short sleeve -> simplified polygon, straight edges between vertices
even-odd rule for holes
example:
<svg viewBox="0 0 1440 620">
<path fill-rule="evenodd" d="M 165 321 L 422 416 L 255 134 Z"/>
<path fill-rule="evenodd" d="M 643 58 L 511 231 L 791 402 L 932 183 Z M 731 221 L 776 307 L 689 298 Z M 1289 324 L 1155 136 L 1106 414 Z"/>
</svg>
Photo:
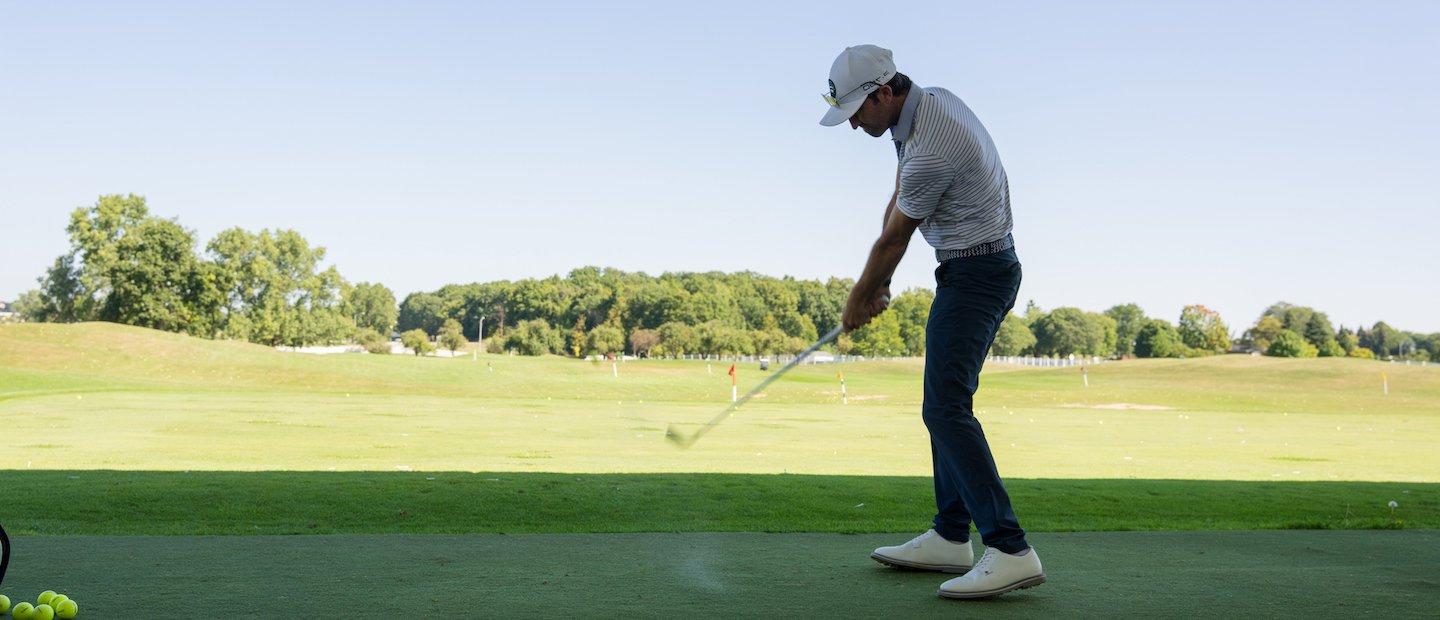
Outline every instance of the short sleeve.
<svg viewBox="0 0 1440 620">
<path fill-rule="evenodd" d="M 903 214 L 912 219 L 922 220 L 934 213 L 944 192 L 951 185 L 954 174 L 952 168 L 946 160 L 939 156 L 923 153 L 914 155 L 903 163 L 901 168 L 899 193 L 897 207 Z"/>
</svg>

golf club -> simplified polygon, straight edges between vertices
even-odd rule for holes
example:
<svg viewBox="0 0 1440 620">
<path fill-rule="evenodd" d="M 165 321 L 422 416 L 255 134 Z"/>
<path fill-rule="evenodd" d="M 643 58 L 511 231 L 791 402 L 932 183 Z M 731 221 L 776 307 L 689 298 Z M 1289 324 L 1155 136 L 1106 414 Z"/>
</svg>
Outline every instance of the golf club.
<svg viewBox="0 0 1440 620">
<path fill-rule="evenodd" d="M 773 382 L 801 363 L 810 355 L 822 346 L 836 339 L 844 330 L 844 325 L 839 325 L 799 354 L 792 360 L 769 377 L 740 397 L 714 418 L 703 425 L 692 434 L 687 435 L 679 430 L 676 424 L 670 424 L 667 429 L 666 438 L 681 448 L 687 448 L 692 445 L 711 429 L 732 415 L 738 408 Z M 883 297 L 883 305 L 888 306 L 890 299 L 888 295 Z"/>
<path fill-rule="evenodd" d="M 11 550 L 11 544 L 7 534 L 1 524 L 0 526 L 0 547 L 4 547 L 0 551 L 0 584 L 3 584 L 4 575 L 8 567 Z"/>
</svg>

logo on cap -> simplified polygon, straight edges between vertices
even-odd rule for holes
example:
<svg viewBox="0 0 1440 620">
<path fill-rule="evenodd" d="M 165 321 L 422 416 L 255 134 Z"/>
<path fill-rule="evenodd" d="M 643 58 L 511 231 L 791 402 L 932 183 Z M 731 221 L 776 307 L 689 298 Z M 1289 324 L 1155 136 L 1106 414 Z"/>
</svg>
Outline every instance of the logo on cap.
<svg viewBox="0 0 1440 620">
<path fill-rule="evenodd" d="M 829 94 L 832 99 L 836 97 L 837 93 L 835 84 L 833 80 L 827 80 L 829 85 Z"/>
</svg>

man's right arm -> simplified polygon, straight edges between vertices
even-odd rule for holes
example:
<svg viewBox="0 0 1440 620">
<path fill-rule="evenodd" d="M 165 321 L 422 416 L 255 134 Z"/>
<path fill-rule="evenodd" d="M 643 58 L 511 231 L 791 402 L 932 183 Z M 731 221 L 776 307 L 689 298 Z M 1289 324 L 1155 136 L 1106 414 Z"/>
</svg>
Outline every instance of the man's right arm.
<svg viewBox="0 0 1440 620">
<path fill-rule="evenodd" d="M 884 219 L 882 221 L 882 234 L 890 219 L 891 215 L 896 207 L 900 185 L 900 168 L 897 164 L 897 170 L 894 191 L 885 211 Z M 888 277 L 884 283 L 887 295 L 891 280 Z"/>
<path fill-rule="evenodd" d="M 900 184 L 900 170 L 897 165 L 897 170 L 894 191 L 885 211 L 884 217 L 882 220 L 882 232 L 884 227 L 889 221 L 891 213 L 896 205 Z"/>
</svg>

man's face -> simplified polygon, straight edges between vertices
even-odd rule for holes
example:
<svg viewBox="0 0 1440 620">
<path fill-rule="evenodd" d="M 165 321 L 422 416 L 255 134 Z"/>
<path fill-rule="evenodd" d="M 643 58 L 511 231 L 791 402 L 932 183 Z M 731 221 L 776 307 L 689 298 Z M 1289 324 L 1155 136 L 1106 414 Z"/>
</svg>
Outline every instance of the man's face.
<svg viewBox="0 0 1440 620">
<path fill-rule="evenodd" d="M 860 108 L 850 117 L 849 122 L 853 129 L 863 128 L 866 133 L 874 137 L 882 137 L 891 125 L 891 115 L 890 111 L 885 103 L 892 99 L 889 95 L 888 87 L 885 87 L 873 97 L 867 97 Z"/>
</svg>

